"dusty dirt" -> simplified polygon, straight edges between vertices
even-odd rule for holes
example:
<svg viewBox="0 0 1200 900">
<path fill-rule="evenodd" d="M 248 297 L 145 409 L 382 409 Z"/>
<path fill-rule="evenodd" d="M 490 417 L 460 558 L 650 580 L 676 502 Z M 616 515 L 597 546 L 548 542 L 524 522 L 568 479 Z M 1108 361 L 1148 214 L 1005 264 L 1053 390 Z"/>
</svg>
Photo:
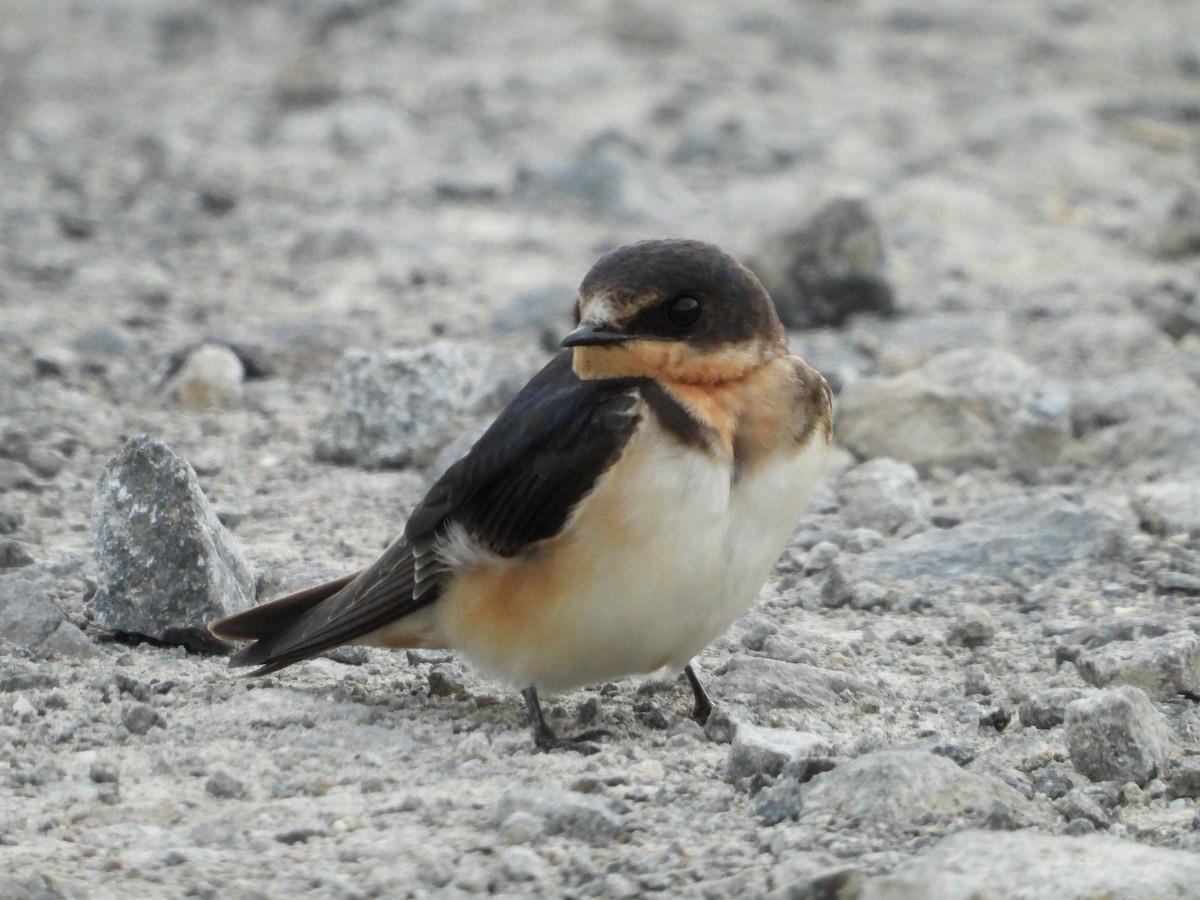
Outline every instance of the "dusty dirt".
<svg viewBox="0 0 1200 900">
<path fill-rule="evenodd" d="M 0 515 L 11 574 L 61 563 L 72 575 L 45 574 L 60 610 L 89 636 L 88 648 L 50 654 L 0 642 L 0 893 L 13 896 L 242 897 L 759 895 L 837 866 L 855 868 L 868 884 L 962 826 L 1083 834 L 1088 816 L 1058 808 L 1036 779 L 1071 764 L 1063 729 L 1022 725 L 1019 704 L 1053 687 L 1087 687 L 1060 646 L 1081 628 L 1134 637 L 1200 629 L 1191 590 L 1162 582 L 1163 571 L 1200 574 L 1196 538 L 1147 533 L 1130 499 L 1148 481 L 1199 478 L 1200 353 L 1194 332 L 1198 263 L 1177 213 L 1200 160 L 1200 6 L 1191 3 L 891 2 L 509 4 L 327 0 L 252 2 L 7 0 L 0 18 Z M 768 821 L 755 795 L 774 775 L 728 783 L 729 744 L 689 721 L 686 684 L 596 686 L 550 703 L 555 723 L 613 731 L 598 756 L 534 753 L 519 697 L 444 658 L 379 652 L 303 664 L 257 681 L 229 674 L 222 658 L 112 640 L 90 617 L 91 491 L 126 437 L 149 432 L 190 462 L 259 576 L 264 596 L 369 563 L 400 527 L 434 470 L 369 471 L 317 461 L 333 368 L 344 349 L 414 346 L 435 338 L 486 342 L 533 360 L 567 323 L 574 286 L 601 251 L 647 236 L 695 236 L 750 257 L 782 229 L 846 190 L 865 198 L 883 228 L 899 318 L 792 336 L 792 344 L 838 384 L 915 368 L 937 349 L 1003 347 L 1070 391 L 1072 428 L 1061 455 L 1034 470 L 923 468 L 935 515 L 966 520 L 998 499 L 1055 495 L 1114 511 L 1121 548 L 1091 555 L 1067 575 L 973 581 L 935 592 L 907 588 L 877 604 L 826 602 L 823 539 L 847 556 L 875 547 L 840 511 L 835 487 L 855 458 L 840 448 L 782 569 L 756 608 L 698 660 L 714 698 L 731 720 L 819 734 L 836 762 L 890 748 L 928 747 L 1026 795 L 997 818 L 916 795 L 935 813 L 887 828 L 849 814 Z M 1120 841 L 1197 852 L 1196 793 L 1173 796 L 1165 773 L 1140 788 L 1117 784 L 1100 826 Z M 163 390 L 177 362 L 206 339 L 234 346 L 248 371 L 240 398 L 197 412 Z M 1177 762 L 1196 752 L 1196 696 L 1155 697 Z M 983 643 L 961 640 L 967 603 L 984 607 L 999 626 Z M 806 701 L 753 665 L 804 666 Z"/>
</svg>

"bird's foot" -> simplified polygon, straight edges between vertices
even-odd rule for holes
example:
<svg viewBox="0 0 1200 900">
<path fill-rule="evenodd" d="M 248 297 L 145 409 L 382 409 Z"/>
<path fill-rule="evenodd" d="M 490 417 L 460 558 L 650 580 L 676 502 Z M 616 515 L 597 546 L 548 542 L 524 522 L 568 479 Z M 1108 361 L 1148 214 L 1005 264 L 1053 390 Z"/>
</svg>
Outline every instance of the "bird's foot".
<svg viewBox="0 0 1200 900">
<path fill-rule="evenodd" d="M 555 750 L 566 750 L 575 752 L 585 755 L 592 755 L 600 751 L 600 747 L 595 742 L 603 738 L 610 737 L 611 733 L 602 729 L 589 730 L 576 735 L 561 737 L 553 733 L 548 727 L 544 729 L 535 729 L 534 740 L 536 748 L 543 752 L 549 752 Z"/>
<path fill-rule="evenodd" d="M 587 755 L 595 754 L 600 749 L 594 742 L 601 738 L 610 736 L 610 733 L 602 729 L 593 729 L 573 736 L 563 737 L 556 735 L 546 722 L 540 704 L 536 689 L 530 686 L 522 691 L 533 727 L 534 743 L 538 750 L 545 752 L 556 750 L 568 750 Z"/>
<path fill-rule="evenodd" d="M 691 716 L 699 725 L 704 726 L 707 722 L 713 710 L 713 705 L 695 673 L 690 663 L 684 667 L 684 673 L 693 692 L 694 698 L 694 704 Z"/>
</svg>

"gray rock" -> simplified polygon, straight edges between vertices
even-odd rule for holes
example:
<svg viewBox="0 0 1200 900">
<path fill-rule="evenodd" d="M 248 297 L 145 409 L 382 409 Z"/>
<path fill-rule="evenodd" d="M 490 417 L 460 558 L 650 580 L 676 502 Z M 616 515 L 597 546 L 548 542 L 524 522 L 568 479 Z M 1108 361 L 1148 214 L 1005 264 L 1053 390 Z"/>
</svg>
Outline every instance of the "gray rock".
<svg viewBox="0 0 1200 900">
<path fill-rule="evenodd" d="M 74 349 L 84 358 L 94 363 L 99 363 L 119 359 L 130 353 L 134 346 L 134 341 L 127 331 L 111 325 L 103 325 L 85 332 L 74 342 Z"/>
<path fill-rule="evenodd" d="M 517 171 L 515 193 L 518 199 L 538 206 L 557 207 L 565 203 L 581 208 L 595 217 L 627 222 L 649 219 L 660 219 L 679 206 L 679 192 L 665 172 L 650 166 L 644 152 L 616 134 L 604 133 L 590 140 L 575 159 L 566 162 L 555 161 L 523 166 Z"/>
<path fill-rule="evenodd" d="M 1167 571 L 1161 571 L 1155 577 L 1155 584 L 1164 591 L 1195 595 L 1200 594 L 1200 576 L 1183 572 Z"/>
<path fill-rule="evenodd" d="M 1200 695 L 1200 636 L 1190 631 L 1178 631 L 1163 636 L 1130 642 L 1118 641 L 1081 653 L 1074 662 L 1081 677 L 1092 686 L 1105 687 L 1113 684 L 1138 686 L 1152 698 L 1166 700 L 1181 694 L 1192 696 Z"/>
<path fill-rule="evenodd" d="M 243 394 L 244 369 L 240 357 L 229 348 L 218 344 L 208 343 L 193 350 L 164 388 L 166 394 L 182 407 L 193 410 L 220 409 L 232 408 L 240 404 Z"/>
<path fill-rule="evenodd" d="M 1177 193 L 1161 222 L 1154 240 L 1154 250 L 1158 256 L 1168 259 L 1175 259 L 1200 254 L 1200 191 L 1190 185 L 1181 188 Z"/>
<path fill-rule="evenodd" d="M 1172 749 L 1172 739 L 1169 727 L 1143 690 L 1135 687 L 1123 687 L 1101 691 L 1068 704 L 1066 711 L 1066 740 L 1074 768 L 1093 781 L 1132 781 L 1143 787 L 1161 771 Z"/>
<path fill-rule="evenodd" d="M 23 463 L 12 459 L 0 458 L 0 494 L 12 491 L 33 491 L 42 486 L 31 469 Z"/>
<path fill-rule="evenodd" d="M 1107 829 L 1111 824 L 1111 820 L 1098 803 L 1079 788 L 1073 788 L 1055 802 L 1055 808 L 1067 822 L 1083 819 L 1089 822 L 1099 829 Z"/>
<path fill-rule="evenodd" d="M 519 882 L 532 881 L 542 877 L 547 872 L 547 863 L 534 851 L 524 846 L 511 846 L 502 850 L 499 855 L 499 861 L 503 872 L 510 880 Z"/>
<path fill-rule="evenodd" d="M 1066 709 L 1068 704 L 1085 696 L 1089 693 L 1085 688 L 1053 688 L 1040 692 L 1024 701 L 1019 708 L 1019 719 L 1024 726 L 1045 730 L 1061 725 L 1065 721 Z"/>
<path fill-rule="evenodd" d="M 894 292 L 886 278 L 886 261 L 882 231 L 866 200 L 854 197 L 838 197 L 828 201 L 810 219 L 765 241 L 761 249 L 747 258 L 747 264 L 758 275 L 775 301 L 782 321 L 788 328 L 809 328 L 828 325 L 839 326 L 856 313 L 894 314 L 895 310 Z"/>
<path fill-rule="evenodd" d="M 1164 777 L 1166 785 L 1166 799 L 1174 799 L 1182 797 L 1191 798 L 1200 798 L 1200 757 L 1193 756 L 1172 760 Z"/>
<path fill-rule="evenodd" d="M 243 799 L 246 795 L 246 787 L 242 782 L 224 770 L 216 770 L 208 779 L 205 784 L 206 792 L 214 797 L 232 799 Z"/>
<path fill-rule="evenodd" d="M 1041 794 L 1052 800 L 1058 800 L 1080 785 L 1085 780 L 1080 775 L 1055 766 L 1048 766 L 1039 773 L 1033 782 L 1033 790 L 1037 793 Z"/>
<path fill-rule="evenodd" d="M 684 30 L 679 12 L 675 9 L 659 7 L 655 4 L 638 3 L 633 0 L 620 0 L 609 9 L 606 21 L 606 28 L 612 40 L 621 45 L 653 54 L 666 53 L 679 46 L 684 38 Z"/>
<path fill-rule="evenodd" d="M 934 822 L 946 824 L 965 820 L 981 821 L 999 804 L 1022 815 L 1029 814 L 1029 804 L 1021 794 L 1002 782 L 966 771 L 947 758 L 917 750 L 889 750 L 862 755 L 816 777 L 804 786 L 802 819 L 817 817 L 835 827 L 855 827 L 855 823 L 871 823 L 875 826 L 904 828 Z"/>
<path fill-rule="evenodd" d="M 1172 339 L 1178 341 L 1186 335 L 1200 333 L 1200 305 L 1195 302 L 1200 293 L 1200 272 L 1183 270 L 1171 274 L 1150 286 L 1135 291 L 1132 298 L 1138 309 L 1147 315 Z"/>
<path fill-rule="evenodd" d="M 224 646 L 209 634 L 207 624 L 213 619 L 249 608 L 255 600 L 254 577 L 235 540 L 221 524 L 200 488 L 192 468 L 161 442 L 144 435 L 131 439 L 107 465 L 96 486 L 93 509 L 93 530 L 99 582 L 93 603 L 98 623 L 109 630 L 146 636 L 199 649 L 220 649 Z"/>
<path fill-rule="evenodd" d="M 1104 897 L 1108 900 L 1159 900 L 1166 897 L 1191 897 L 1200 878 L 1200 859 L 1194 853 L 1139 844 L 1099 835 L 1080 837 L 1055 836 L 1031 831 L 1005 832 L 969 830 L 953 835 L 888 874 L 866 880 L 860 900 L 895 900 L 902 897 L 935 897 L 939 900 L 973 900 L 986 897 L 1071 898 L 1075 900 Z"/>
<path fill-rule="evenodd" d="M 553 281 L 517 294 L 512 300 L 499 307 L 492 316 L 491 325 L 494 330 L 507 333 L 527 332 L 531 334 L 540 335 L 550 330 L 560 337 L 559 332 L 569 328 L 571 320 L 569 313 L 577 293 L 576 287 L 565 282 Z"/>
<path fill-rule="evenodd" d="M 974 604 L 969 604 L 956 612 L 947 632 L 946 641 L 948 645 L 972 648 L 984 646 L 992 642 L 996 632 L 995 620 L 987 610 Z"/>
<path fill-rule="evenodd" d="M 824 738 L 814 734 L 783 729 L 761 727 L 746 723 L 738 723 L 731 746 L 725 774 L 726 781 L 731 782 L 757 775 L 778 775 L 787 764 L 806 759 L 829 756 L 833 749 Z"/>
<path fill-rule="evenodd" d="M 1068 393 L 1063 385 L 1003 350 L 957 350 L 938 355 L 921 367 L 894 377 L 864 378 L 845 386 L 838 403 L 838 435 L 847 448 L 863 458 L 889 456 L 912 464 L 924 472 L 937 465 L 959 472 L 977 467 L 1006 467 L 1018 472 L 1033 471 L 1056 461 L 1067 441 L 1069 421 Z"/>
<path fill-rule="evenodd" d="M 518 812 L 532 814 L 543 820 L 545 833 L 552 835 L 559 834 L 597 846 L 601 846 L 617 837 L 624 829 L 623 821 L 602 798 L 563 790 L 544 788 L 519 788 L 508 792 L 501 797 L 491 821 L 493 827 L 502 828 L 508 817 Z"/>
<path fill-rule="evenodd" d="M 321 822 L 312 822 L 293 825 L 276 833 L 273 838 L 278 842 L 289 845 L 300 843 L 306 843 L 313 838 L 330 837 L 333 833 L 329 826 Z"/>
<path fill-rule="evenodd" d="M 1200 537 L 1200 480 L 1183 482 L 1179 481 L 1163 482 L 1141 486 L 1134 491 L 1132 502 L 1143 528 L 1156 534 L 1165 535 L 1185 534 L 1193 538 Z"/>
<path fill-rule="evenodd" d="M 331 387 L 331 411 L 327 434 L 317 446 L 318 458 L 371 467 L 387 466 L 426 465 L 432 462 L 440 449 L 456 437 L 462 419 L 496 408 L 518 389 L 525 372 L 511 361 L 511 354 L 503 354 L 492 348 L 437 341 L 419 349 L 372 352 L 354 351 L 345 354 L 335 370 Z"/>
<path fill-rule="evenodd" d="M 856 869 L 849 866 L 842 866 L 827 869 L 809 876 L 805 876 L 788 881 L 767 894 L 767 900 L 858 900 L 862 891 L 863 879 L 861 873 Z"/>
<path fill-rule="evenodd" d="M 1164 363 L 1178 354 L 1173 342 L 1146 316 L 1135 313 L 1117 313 L 1082 311 L 1066 316 L 1039 321 L 1037 328 L 1023 331 L 1025 354 L 1047 372 L 1072 381 L 1082 378 L 1111 378 L 1138 371 L 1153 380 L 1164 367 Z"/>
<path fill-rule="evenodd" d="M 838 582 L 830 590 L 858 591 L 860 585 L 888 585 L 893 588 L 905 582 L 930 590 L 958 588 L 965 581 L 991 580 L 1002 583 L 1033 583 L 1095 561 L 1119 555 L 1126 535 L 1134 525 L 1113 511 L 1088 504 L 1074 504 L 1053 491 L 1032 496 L 1008 498 L 991 503 L 955 527 L 930 529 L 905 540 L 854 557 L 843 553 L 828 567 L 826 579 Z"/>
<path fill-rule="evenodd" d="M 316 372 L 330 371 L 349 348 L 368 345 L 371 336 L 366 329 L 353 321 L 334 320 L 317 322 L 248 324 L 221 335 L 218 340 L 232 349 L 242 362 L 247 378 L 278 376 L 292 378 Z"/>
<path fill-rule="evenodd" d="M 154 708 L 144 703 L 134 703 L 123 708 L 120 715 L 122 723 L 129 732 L 134 735 L 144 735 L 153 727 L 161 722 L 161 718 Z"/>
<path fill-rule="evenodd" d="M 870 460 L 845 473 L 838 482 L 836 491 L 842 518 L 850 528 L 869 527 L 890 536 L 909 524 L 922 526 L 928 523 L 932 505 L 931 497 L 922 485 L 918 473 L 912 465 L 885 457 Z"/>
<path fill-rule="evenodd" d="M 67 620 L 56 600 L 67 597 L 82 597 L 87 588 L 87 580 L 92 572 L 92 560 L 87 557 L 72 557 L 67 559 L 33 564 L 0 576 L 0 647 L 7 645 L 52 658 L 85 659 L 105 656 L 103 651 L 92 643 L 77 626 Z"/>
<path fill-rule="evenodd" d="M 1001 781 L 968 772 L 944 757 L 917 750 L 885 750 L 858 757 L 812 779 L 803 789 L 803 822 L 813 818 L 834 828 L 853 827 L 866 821 L 883 828 L 909 828 L 931 823 L 982 822 L 1000 808 L 1007 810 L 1007 817 L 1027 818 L 1035 814 L 1026 799 Z"/>
<path fill-rule="evenodd" d="M 118 766 L 113 761 L 99 760 L 93 760 L 89 770 L 89 777 L 92 782 L 97 784 L 110 783 L 117 783 L 120 779 L 120 774 Z"/>
<path fill-rule="evenodd" d="M 964 669 L 963 678 L 963 691 L 966 696 L 989 695 L 993 693 L 994 687 L 990 676 L 982 665 L 969 665 Z"/>
<path fill-rule="evenodd" d="M 1171 415 L 1166 417 L 1143 417 L 1099 430 L 1086 437 L 1073 455 L 1078 464 L 1096 469 L 1129 469 L 1140 478 L 1165 481 L 1200 477 L 1200 420 L 1188 416 L 1180 417 Z"/>
<path fill-rule="evenodd" d="M 719 695 L 730 703 L 737 703 L 753 709 L 804 709 L 830 707 L 845 701 L 847 697 L 871 697 L 879 694 L 875 688 L 847 674 L 806 664 L 735 654 L 718 675 Z"/>
<path fill-rule="evenodd" d="M 1070 409 L 1071 427 L 1075 435 L 1086 435 L 1126 422 L 1149 423 L 1158 418 L 1174 416 L 1200 418 L 1200 387 L 1188 375 L 1166 371 L 1137 371 L 1120 373 L 1111 377 L 1082 379 L 1072 384 Z"/>
<path fill-rule="evenodd" d="M 766 824 L 771 825 L 790 820 L 798 820 L 802 815 L 804 808 L 803 796 L 804 786 L 799 779 L 791 777 L 783 777 L 759 791 L 755 796 L 751 811 Z"/>
<path fill-rule="evenodd" d="M 1008 315 L 1000 312 L 954 312 L 925 314 L 918 316 L 884 320 L 868 320 L 855 324 L 851 332 L 855 348 L 873 360 L 881 374 L 894 375 L 921 366 L 937 355 L 953 350 L 966 348 L 987 349 L 1008 348 L 1012 342 Z"/>
<path fill-rule="evenodd" d="M 436 663 L 432 667 L 427 677 L 431 696 L 453 696 L 464 690 L 466 685 L 461 668 L 452 663 Z"/>
<path fill-rule="evenodd" d="M 309 267 L 354 260 L 373 260 L 379 251 L 374 240 L 361 230 L 351 227 L 321 227 L 307 230 L 298 236 L 288 252 L 289 261 L 296 267 Z"/>
</svg>

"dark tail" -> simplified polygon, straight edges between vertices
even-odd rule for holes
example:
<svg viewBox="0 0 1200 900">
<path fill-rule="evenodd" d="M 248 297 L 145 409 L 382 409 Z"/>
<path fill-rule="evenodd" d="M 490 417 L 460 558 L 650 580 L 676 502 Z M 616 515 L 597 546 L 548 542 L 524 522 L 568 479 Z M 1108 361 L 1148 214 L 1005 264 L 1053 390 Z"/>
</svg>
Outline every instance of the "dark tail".
<svg viewBox="0 0 1200 900">
<path fill-rule="evenodd" d="M 339 593 L 362 572 L 357 572 L 254 607 L 248 610 L 218 619 L 209 624 L 209 630 L 216 637 L 223 640 L 256 642 L 237 652 L 230 660 L 230 667 L 263 665 L 254 675 L 266 674 L 282 668 L 304 657 L 285 656 L 272 659 L 276 645 L 281 637 L 291 632 L 296 624 L 308 613 L 322 602 Z"/>
</svg>

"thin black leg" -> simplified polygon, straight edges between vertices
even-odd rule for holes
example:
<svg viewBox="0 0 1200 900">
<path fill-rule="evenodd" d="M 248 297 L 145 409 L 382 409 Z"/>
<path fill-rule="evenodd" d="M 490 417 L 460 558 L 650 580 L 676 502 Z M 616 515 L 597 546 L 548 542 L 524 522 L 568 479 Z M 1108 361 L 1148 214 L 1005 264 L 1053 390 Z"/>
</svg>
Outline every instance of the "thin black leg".
<svg viewBox="0 0 1200 900">
<path fill-rule="evenodd" d="M 690 662 L 684 668 L 684 673 L 692 689 L 695 701 L 691 717 L 702 726 L 706 723 L 713 709 L 713 705 L 698 678 Z"/>
<path fill-rule="evenodd" d="M 536 688 L 530 687 L 520 691 L 529 712 L 535 745 L 540 750 L 545 752 L 556 749 L 566 749 L 588 755 L 598 752 L 598 747 L 592 742 L 602 737 L 608 736 L 608 732 L 602 729 L 595 729 L 573 736 L 564 738 L 557 736 L 547 723 L 541 708 Z"/>
</svg>

